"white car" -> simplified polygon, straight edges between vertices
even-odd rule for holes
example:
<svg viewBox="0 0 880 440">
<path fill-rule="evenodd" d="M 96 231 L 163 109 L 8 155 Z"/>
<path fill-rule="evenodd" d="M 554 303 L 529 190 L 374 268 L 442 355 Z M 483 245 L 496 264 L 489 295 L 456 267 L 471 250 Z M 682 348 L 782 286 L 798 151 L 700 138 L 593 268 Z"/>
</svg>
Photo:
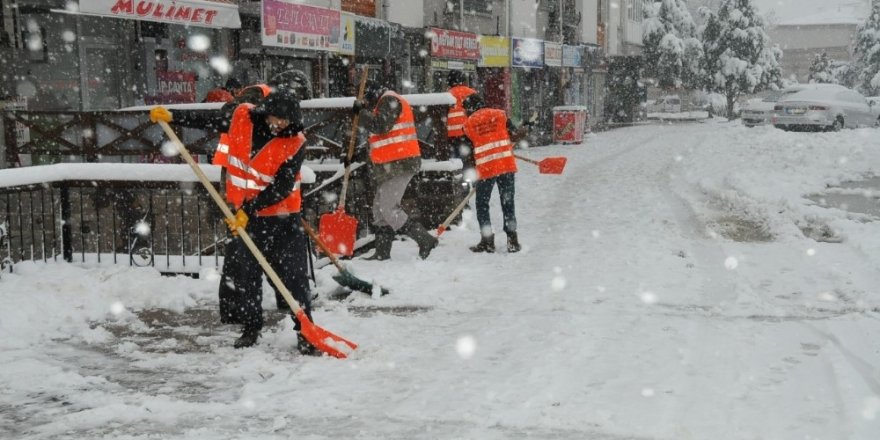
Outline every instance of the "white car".
<svg viewBox="0 0 880 440">
<path fill-rule="evenodd" d="M 757 98 L 749 100 L 742 108 L 740 113 L 743 124 L 747 127 L 752 127 L 771 123 L 776 103 L 783 97 L 802 90 L 802 87 L 796 85 L 780 90 L 773 91 L 762 99 Z"/>
<path fill-rule="evenodd" d="M 827 130 L 836 131 L 842 128 L 870 127 L 877 125 L 877 117 L 872 111 L 865 97 L 859 93 L 843 86 L 830 84 L 811 84 L 802 86 L 802 90 L 783 97 L 775 104 L 772 122 L 775 127 L 785 130 Z"/>
</svg>

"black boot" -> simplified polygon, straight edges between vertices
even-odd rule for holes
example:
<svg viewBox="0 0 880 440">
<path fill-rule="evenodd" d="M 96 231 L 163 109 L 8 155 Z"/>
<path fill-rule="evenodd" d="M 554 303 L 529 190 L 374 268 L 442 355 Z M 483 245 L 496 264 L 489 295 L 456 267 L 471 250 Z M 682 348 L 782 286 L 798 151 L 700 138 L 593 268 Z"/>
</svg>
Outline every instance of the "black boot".
<svg viewBox="0 0 880 440">
<path fill-rule="evenodd" d="M 301 333 L 297 332 L 297 348 L 299 352 L 303 355 L 308 356 L 321 356 L 322 352 L 304 338 Z"/>
<path fill-rule="evenodd" d="M 364 258 L 367 260 L 374 260 L 381 261 L 390 259 L 390 253 L 395 235 L 395 231 L 389 226 L 378 226 L 374 233 L 374 244 L 375 252 L 370 257 Z"/>
<path fill-rule="evenodd" d="M 252 327 L 244 327 L 242 335 L 234 342 L 234 348 L 241 348 L 250 347 L 256 344 L 258 339 L 260 336 L 260 329 Z"/>
<path fill-rule="evenodd" d="M 415 241 L 418 245 L 419 249 L 419 255 L 421 259 L 426 259 L 434 248 L 438 245 L 438 240 L 424 229 L 424 228 L 419 222 L 409 219 L 400 230 Z"/>
<path fill-rule="evenodd" d="M 521 251 L 521 246 L 518 241 L 518 237 L 516 232 L 507 232 L 507 249 L 508 253 L 515 253 Z"/>
<path fill-rule="evenodd" d="M 472 252 L 480 252 L 495 253 L 494 234 L 490 234 L 489 236 L 482 236 L 480 241 L 477 245 L 469 247 Z"/>
</svg>

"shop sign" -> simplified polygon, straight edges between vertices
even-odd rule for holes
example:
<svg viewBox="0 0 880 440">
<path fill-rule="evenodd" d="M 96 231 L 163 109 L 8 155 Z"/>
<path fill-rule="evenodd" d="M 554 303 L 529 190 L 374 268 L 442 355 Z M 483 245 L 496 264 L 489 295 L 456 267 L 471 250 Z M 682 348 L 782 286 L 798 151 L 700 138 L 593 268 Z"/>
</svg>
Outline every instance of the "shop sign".
<svg viewBox="0 0 880 440">
<path fill-rule="evenodd" d="M 158 101 L 162 103 L 172 104 L 173 103 L 192 103 L 196 101 L 196 83 L 197 77 L 195 73 L 183 71 L 162 71 L 157 72 L 158 92 Z"/>
<path fill-rule="evenodd" d="M 562 65 L 565 67 L 582 67 L 582 62 L 581 49 L 579 46 L 563 45 Z"/>
<path fill-rule="evenodd" d="M 562 66 L 562 44 L 558 43 L 548 42 L 544 42 L 544 59 L 545 65 L 550 66 Z"/>
<path fill-rule="evenodd" d="M 27 126 L 20 122 L 16 121 L 14 125 L 16 144 L 19 147 L 30 141 L 30 132 Z M 27 110 L 28 105 L 26 96 L 17 96 L 3 103 L 2 107 L 8 111 L 15 111 L 17 110 L 22 111 Z"/>
<path fill-rule="evenodd" d="M 241 28 L 238 6 L 232 3 L 226 3 L 204 0 L 79 0 L 79 13 L 89 15 L 159 22 L 170 24 L 175 24 L 216 28 Z"/>
<path fill-rule="evenodd" d="M 262 24 L 261 41 L 264 46 L 329 51 L 338 51 L 340 44 L 340 12 L 336 10 L 303 5 L 289 0 L 262 0 Z"/>
<path fill-rule="evenodd" d="M 342 12 L 344 11 L 367 17 L 376 17 L 376 0 L 342 0 L 341 5 Z"/>
<path fill-rule="evenodd" d="M 430 56 L 435 57 L 457 59 L 476 60 L 480 59 L 480 45 L 479 38 L 477 34 L 449 30 L 437 28 L 430 28 L 431 46 Z"/>
<path fill-rule="evenodd" d="M 481 57 L 479 64 L 480 67 L 508 67 L 510 64 L 510 43 L 508 37 L 485 36 L 481 35 L 479 40 Z"/>
<path fill-rule="evenodd" d="M 542 40 L 526 38 L 512 38 L 512 60 L 511 65 L 515 67 L 539 68 L 544 66 L 544 43 Z"/>
<path fill-rule="evenodd" d="M 346 55 L 355 55 L 355 47 L 356 43 L 355 34 L 356 24 L 355 15 L 344 12 L 340 14 L 339 41 L 339 54 Z"/>
<path fill-rule="evenodd" d="M 472 72 L 476 70 L 477 64 L 473 61 L 450 60 L 438 59 L 431 59 L 431 66 L 433 69 L 454 70 L 458 70 Z"/>
</svg>

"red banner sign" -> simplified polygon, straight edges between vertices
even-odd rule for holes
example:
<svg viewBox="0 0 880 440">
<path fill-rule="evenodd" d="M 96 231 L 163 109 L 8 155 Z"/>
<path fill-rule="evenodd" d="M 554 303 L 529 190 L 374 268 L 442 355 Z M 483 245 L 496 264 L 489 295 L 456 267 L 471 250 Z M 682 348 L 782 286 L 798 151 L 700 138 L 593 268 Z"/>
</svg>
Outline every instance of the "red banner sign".
<svg viewBox="0 0 880 440">
<path fill-rule="evenodd" d="M 479 36 L 476 34 L 436 28 L 431 28 L 431 56 L 434 57 L 471 60 L 480 60 L 480 51 Z"/>
<path fill-rule="evenodd" d="M 139 20 L 153 21 L 171 24 L 176 24 L 218 28 L 241 28 L 237 5 L 231 3 L 201 0 L 79 0 L 79 12 L 83 14 Z"/>
</svg>

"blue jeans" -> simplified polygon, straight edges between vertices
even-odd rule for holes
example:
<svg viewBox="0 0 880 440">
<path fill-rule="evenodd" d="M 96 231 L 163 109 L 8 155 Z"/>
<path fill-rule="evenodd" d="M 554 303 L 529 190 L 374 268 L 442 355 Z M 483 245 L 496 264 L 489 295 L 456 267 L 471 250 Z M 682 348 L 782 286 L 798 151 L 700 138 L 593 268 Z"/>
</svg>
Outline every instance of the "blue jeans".
<svg viewBox="0 0 880 440">
<path fill-rule="evenodd" d="M 477 217 L 482 236 L 488 236 L 492 234 L 492 229 L 489 210 L 489 204 L 493 188 L 497 184 L 499 191 L 504 223 L 503 231 L 508 232 L 516 232 L 515 201 L 515 173 L 506 173 L 489 179 L 479 180 L 476 184 L 476 207 Z"/>
</svg>

